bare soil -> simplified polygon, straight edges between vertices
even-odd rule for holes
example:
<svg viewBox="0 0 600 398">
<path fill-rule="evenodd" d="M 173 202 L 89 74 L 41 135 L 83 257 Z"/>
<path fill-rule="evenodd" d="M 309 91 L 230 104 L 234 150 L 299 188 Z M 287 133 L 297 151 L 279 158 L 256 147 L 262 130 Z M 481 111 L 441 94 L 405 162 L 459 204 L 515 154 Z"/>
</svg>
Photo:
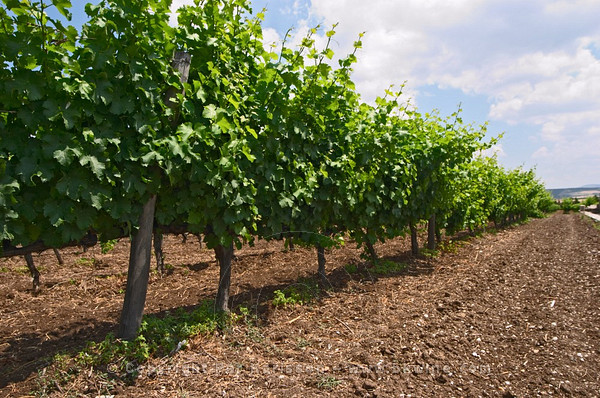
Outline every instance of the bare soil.
<svg viewBox="0 0 600 398">
<path fill-rule="evenodd" d="M 399 238 L 375 247 L 382 258 L 408 263 L 406 271 L 378 277 L 368 267 L 353 244 L 327 252 L 327 272 L 331 286 L 309 304 L 283 308 L 272 306 L 273 291 L 299 283 L 316 273 L 316 251 L 304 248 L 284 252 L 282 242 L 262 242 L 237 252 L 233 272 L 231 305 L 250 308 L 250 317 L 234 324 L 229 330 L 193 339 L 188 348 L 166 358 L 154 359 L 138 368 L 139 375 L 132 385 L 119 384 L 112 394 L 136 397 L 266 396 L 307 397 L 315 396 L 428 397 L 502 396 L 507 397 L 558 396 L 599 397 L 600 389 L 600 232 L 576 214 L 559 214 L 464 242 L 435 258 L 410 258 L 409 239 Z M 60 267 L 51 251 L 33 256 L 42 274 L 42 291 L 34 296 L 23 258 L 0 260 L 0 396 L 24 396 L 36 389 L 36 379 L 54 353 L 82 348 L 88 340 L 99 341 L 116 328 L 124 294 L 129 244 L 125 239 L 106 255 L 97 246 L 84 253 L 75 248 L 62 252 L 66 264 Z M 189 308 L 215 295 L 218 275 L 213 252 L 200 246 L 194 236 L 184 244 L 179 236 L 166 236 L 165 245 L 166 263 L 173 267 L 165 277 L 152 273 L 145 312 L 160 314 L 180 307 Z M 92 373 L 55 393 L 59 396 L 97 396 Z M 348 272 L 347 264 L 356 265 L 359 272 Z"/>
</svg>

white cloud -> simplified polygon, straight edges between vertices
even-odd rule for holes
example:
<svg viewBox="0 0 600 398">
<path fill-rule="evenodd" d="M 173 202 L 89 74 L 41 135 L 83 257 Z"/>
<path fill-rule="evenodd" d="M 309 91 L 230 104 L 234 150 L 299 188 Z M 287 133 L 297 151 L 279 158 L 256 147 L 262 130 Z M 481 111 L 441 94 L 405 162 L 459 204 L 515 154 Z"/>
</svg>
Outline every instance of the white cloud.
<svg viewBox="0 0 600 398">
<path fill-rule="evenodd" d="M 574 108 L 587 108 L 600 109 L 600 61 L 594 57 L 589 49 L 580 45 L 570 53 L 562 51 L 548 54 L 537 53 L 525 55 L 514 62 L 517 67 L 513 68 L 503 65 L 498 65 L 495 72 L 498 76 L 504 74 L 504 79 L 499 79 L 500 83 L 486 89 L 496 100 L 490 111 L 490 117 L 500 119 L 531 119 L 532 115 L 536 116 L 550 112 L 555 113 L 568 112 Z M 511 85 L 505 85 L 501 82 L 513 80 L 520 83 Z M 517 102 L 521 105 L 514 107 Z"/>
<path fill-rule="evenodd" d="M 271 28 L 267 28 L 263 29 L 263 42 L 266 49 L 270 48 L 273 45 L 277 45 L 280 43 L 281 39 L 278 33 L 275 29 Z"/>
<path fill-rule="evenodd" d="M 597 0 L 560 0 L 558 1 L 553 1 L 545 4 L 544 10 L 550 14 L 563 15 L 563 17 L 565 13 L 571 13 L 578 8 L 585 9 L 599 5 Z"/>
<path fill-rule="evenodd" d="M 279 13 L 277 27 L 264 29 L 264 44 L 279 43 L 285 30 L 282 17 L 295 27 L 287 45 L 297 46 L 309 30 L 319 23 L 323 26 L 316 38 L 316 47 L 323 48 L 327 40 L 324 34 L 334 24 L 340 22 L 331 47 L 339 58 L 353 51 L 352 45 L 360 32 L 366 32 L 355 69 L 354 79 L 364 99 L 370 102 L 392 84 L 397 88 L 407 81 L 404 91 L 417 104 L 422 91 L 435 92 L 435 88 L 463 91 L 465 95 L 482 97 L 486 102 L 487 114 L 481 116 L 497 123 L 508 123 L 513 137 L 511 143 L 495 149 L 499 156 L 513 164 L 538 164 L 538 171 L 549 184 L 567 185 L 564 180 L 575 174 L 584 178 L 578 162 L 597 164 L 600 160 L 600 30 L 597 18 L 600 13 L 600 0 L 272 0 L 264 0 L 263 4 L 271 7 L 272 12 Z M 190 0 L 174 0 L 174 7 L 193 2 Z M 588 173 L 588 183 L 595 183 L 594 174 Z M 528 147 L 515 150 L 518 145 Z"/>
<path fill-rule="evenodd" d="M 342 22 L 353 28 L 362 29 L 361 26 L 365 26 L 369 30 L 381 27 L 390 30 L 420 30 L 428 28 L 454 25 L 470 19 L 475 12 L 484 2 L 483 0 L 412 0 L 393 2 L 386 0 L 373 0 L 369 1 L 355 0 L 312 0 L 312 12 L 316 15 L 322 17 L 326 25 Z"/>
<path fill-rule="evenodd" d="M 172 1 L 171 10 L 176 10 L 181 7 L 187 5 L 192 5 L 194 4 L 194 0 L 174 0 Z"/>
<path fill-rule="evenodd" d="M 501 143 L 498 143 L 485 150 L 481 151 L 481 155 L 485 157 L 493 157 L 502 158 L 506 156 L 506 153 Z"/>
<path fill-rule="evenodd" d="M 303 4 L 302 1 L 298 0 L 295 0 L 292 7 L 292 11 L 294 15 L 299 15 L 301 12 L 303 8 Z"/>
<path fill-rule="evenodd" d="M 176 10 L 184 6 L 189 5 L 194 5 L 194 0 L 173 0 L 171 6 L 170 11 L 171 9 L 171 14 L 169 22 L 169 24 L 173 26 L 177 25 L 177 14 Z"/>
<path fill-rule="evenodd" d="M 532 158 L 535 159 L 540 159 L 547 158 L 550 156 L 550 152 L 546 146 L 542 146 L 532 154 Z"/>
<path fill-rule="evenodd" d="M 489 104 L 488 117 L 495 121 L 508 123 L 518 131 L 525 131 L 531 135 L 517 138 L 525 146 L 538 145 L 529 151 L 521 150 L 516 152 L 529 153 L 530 158 L 511 163 L 539 163 L 538 171 L 549 181 L 563 179 L 575 174 L 582 176 L 586 171 L 579 172 L 577 161 L 596 163 L 600 161 L 600 61 L 600 25 L 596 22 L 600 11 L 600 0 L 458 0 L 405 0 L 392 2 L 388 0 L 312 0 L 311 15 L 328 26 L 339 21 L 338 51 L 345 53 L 351 50 L 351 44 L 358 32 L 367 31 L 354 76 L 358 89 L 367 100 L 372 100 L 391 84 L 398 85 L 407 80 L 407 91 L 418 96 L 420 88 L 426 86 L 461 90 L 465 94 L 483 96 Z M 507 159 L 514 155 L 505 146 L 503 150 Z M 595 175 L 589 172 L 586 177 L 593 179 Z"/>
<path fill-rule="evenodd" d="M 547 115 L 538 117 L 533 122 L 540 126 L 539 142 L 543 145 L 532 154 L 531 158 L 538 166 L 538 170 L 544 174 L 547 183 L 554 187 L 576 186 L 585 184 L 598 183 L 598 174 L 595 167 L 600 159 L 600 111 L 582 111 L 561 113 L 551 116 Z"/>
</svg>

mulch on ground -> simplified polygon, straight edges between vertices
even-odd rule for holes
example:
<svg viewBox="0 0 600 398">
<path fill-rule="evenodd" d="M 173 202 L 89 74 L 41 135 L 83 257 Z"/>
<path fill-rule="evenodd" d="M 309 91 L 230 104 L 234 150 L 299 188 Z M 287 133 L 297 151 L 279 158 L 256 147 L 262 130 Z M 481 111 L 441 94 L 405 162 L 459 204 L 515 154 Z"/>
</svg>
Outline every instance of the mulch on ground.
<svg viewBox="0 0 600 398">
<path fill-rule="evenodd" d="M 282 242 L 260 242 L 237 252 L 233 272 L 231 305 L 248 307 L 252 316 L 223 333 L 195 338 L 188 349 L 141 366 L 135 385 L 118 385 L 117 396 L 376 396 L 380 397 L 423 396 L 598 396 L 600 392 L 600 233 L 578 215 L 556 214 L 550 217 L 470 240 L 436 258 L 410 258 L 408 239 L 400 238 L 375 246 L 381 257 L 409 264 L 405 271 L 384 277 L 369 271 L 353 244 L 327 252 L 327 271 L 331 287 L 308 305 L 281 308 L 270 305 L 274 291 L 303 281 L 316 273 L 316 251 L 306 248 L 284 251 Z M 23 258 L 0 260 L 0 369 L 0 391 L 3 396 L 26 395 L 35 388 L 36 375 L 47 365 L 45 358 L 58 352 L 82 347 L 87 340 L 101 340 L 109 331 L 115 331 L 125 289 L 129 244 L 122 239 L 113 250 L 103 255 L 97 246 L 83 253 L 77 247 L 63 251 L 66 264 L 60 267 L 51 251 L 33 257 L 42 274 L 42 291 L 34 296 Z M 181 307 L 188 307 L 215 296 L 218 272 L 212 251 L 201 247 L 193 236 L 184 244 L 179 236 L 165 237 L 166 263 L 171 266 L 168 275 L 151 274 L 146 313 L 159 313 Z M 72 395 L 95 396 L 93 385 L 86 390 L 74 390 Z M 359 273 L 349 272 L 349 264 L 358 266 Z"/>
</svg>

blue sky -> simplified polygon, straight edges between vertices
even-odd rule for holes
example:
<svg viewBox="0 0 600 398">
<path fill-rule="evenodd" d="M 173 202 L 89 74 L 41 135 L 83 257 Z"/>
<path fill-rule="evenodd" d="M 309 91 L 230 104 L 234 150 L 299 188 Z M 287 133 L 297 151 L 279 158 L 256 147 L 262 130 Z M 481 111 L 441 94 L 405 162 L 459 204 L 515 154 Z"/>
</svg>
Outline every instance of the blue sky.
<svg viewBox="0 0 600 398">
<path fill-rule="evenodd" d="M 338 23 L 333 49 L 340 56 L 350 52 L 359 32 L 366 32 L 353 77 L 364 100 L 371 101 L 392 84 L 398 87 L 406 81 L 405 94 L 424 113 L 437 108 L 442 115 L 449 115 L 462 103 L 464 121 L 480 124 L 488 120 L 490 137 L 504 132 L 504 137 L 495 150 L 501 163 L 507 167 L 536 167 L 537 173 L 548 188 L 572 187 L 600 182 L 600 25 L 597 18 L 600 13 L 600 0 L 276 0 L 256 0 L 252 2 L 255 12 L 267 7 L 266 17 L 263 27 L 266 42 L 278 42 L 289 27 L 294 27 L 292 43 L 298 43 L 310 27 L 321 25 L 317 43 L 325 44 L 325 33 L 333 24 Z M 83 7 L 85 1 L 73 0 L 74 26 L 84 21 Z M 190 0 L 173 0 L 174 7 L 194 2 Z"/>
</svg>

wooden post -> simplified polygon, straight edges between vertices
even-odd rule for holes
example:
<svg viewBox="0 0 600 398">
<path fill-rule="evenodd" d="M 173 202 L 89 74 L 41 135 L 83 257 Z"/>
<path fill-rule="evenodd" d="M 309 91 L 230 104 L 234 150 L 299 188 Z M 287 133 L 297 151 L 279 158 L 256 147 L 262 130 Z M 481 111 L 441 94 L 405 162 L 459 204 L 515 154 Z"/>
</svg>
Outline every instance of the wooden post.
<svg viewBox="0 0 600 398">
<path fill-rule="evenodd" d="M 175 52 L 172 62 L 172 67 L 181 75 L 179 80 L 183 83 L 188 81 L 191 61 L 191 55 L 184 51 Z M 165 104 L 173 110 L 172 126 L 176 128 L 178 117 L 178 110 L 175 102 L 173 102 L 178 92 L 177 88 L 171 87 L 166 91 L 165 97 Z"/>
</svg>

